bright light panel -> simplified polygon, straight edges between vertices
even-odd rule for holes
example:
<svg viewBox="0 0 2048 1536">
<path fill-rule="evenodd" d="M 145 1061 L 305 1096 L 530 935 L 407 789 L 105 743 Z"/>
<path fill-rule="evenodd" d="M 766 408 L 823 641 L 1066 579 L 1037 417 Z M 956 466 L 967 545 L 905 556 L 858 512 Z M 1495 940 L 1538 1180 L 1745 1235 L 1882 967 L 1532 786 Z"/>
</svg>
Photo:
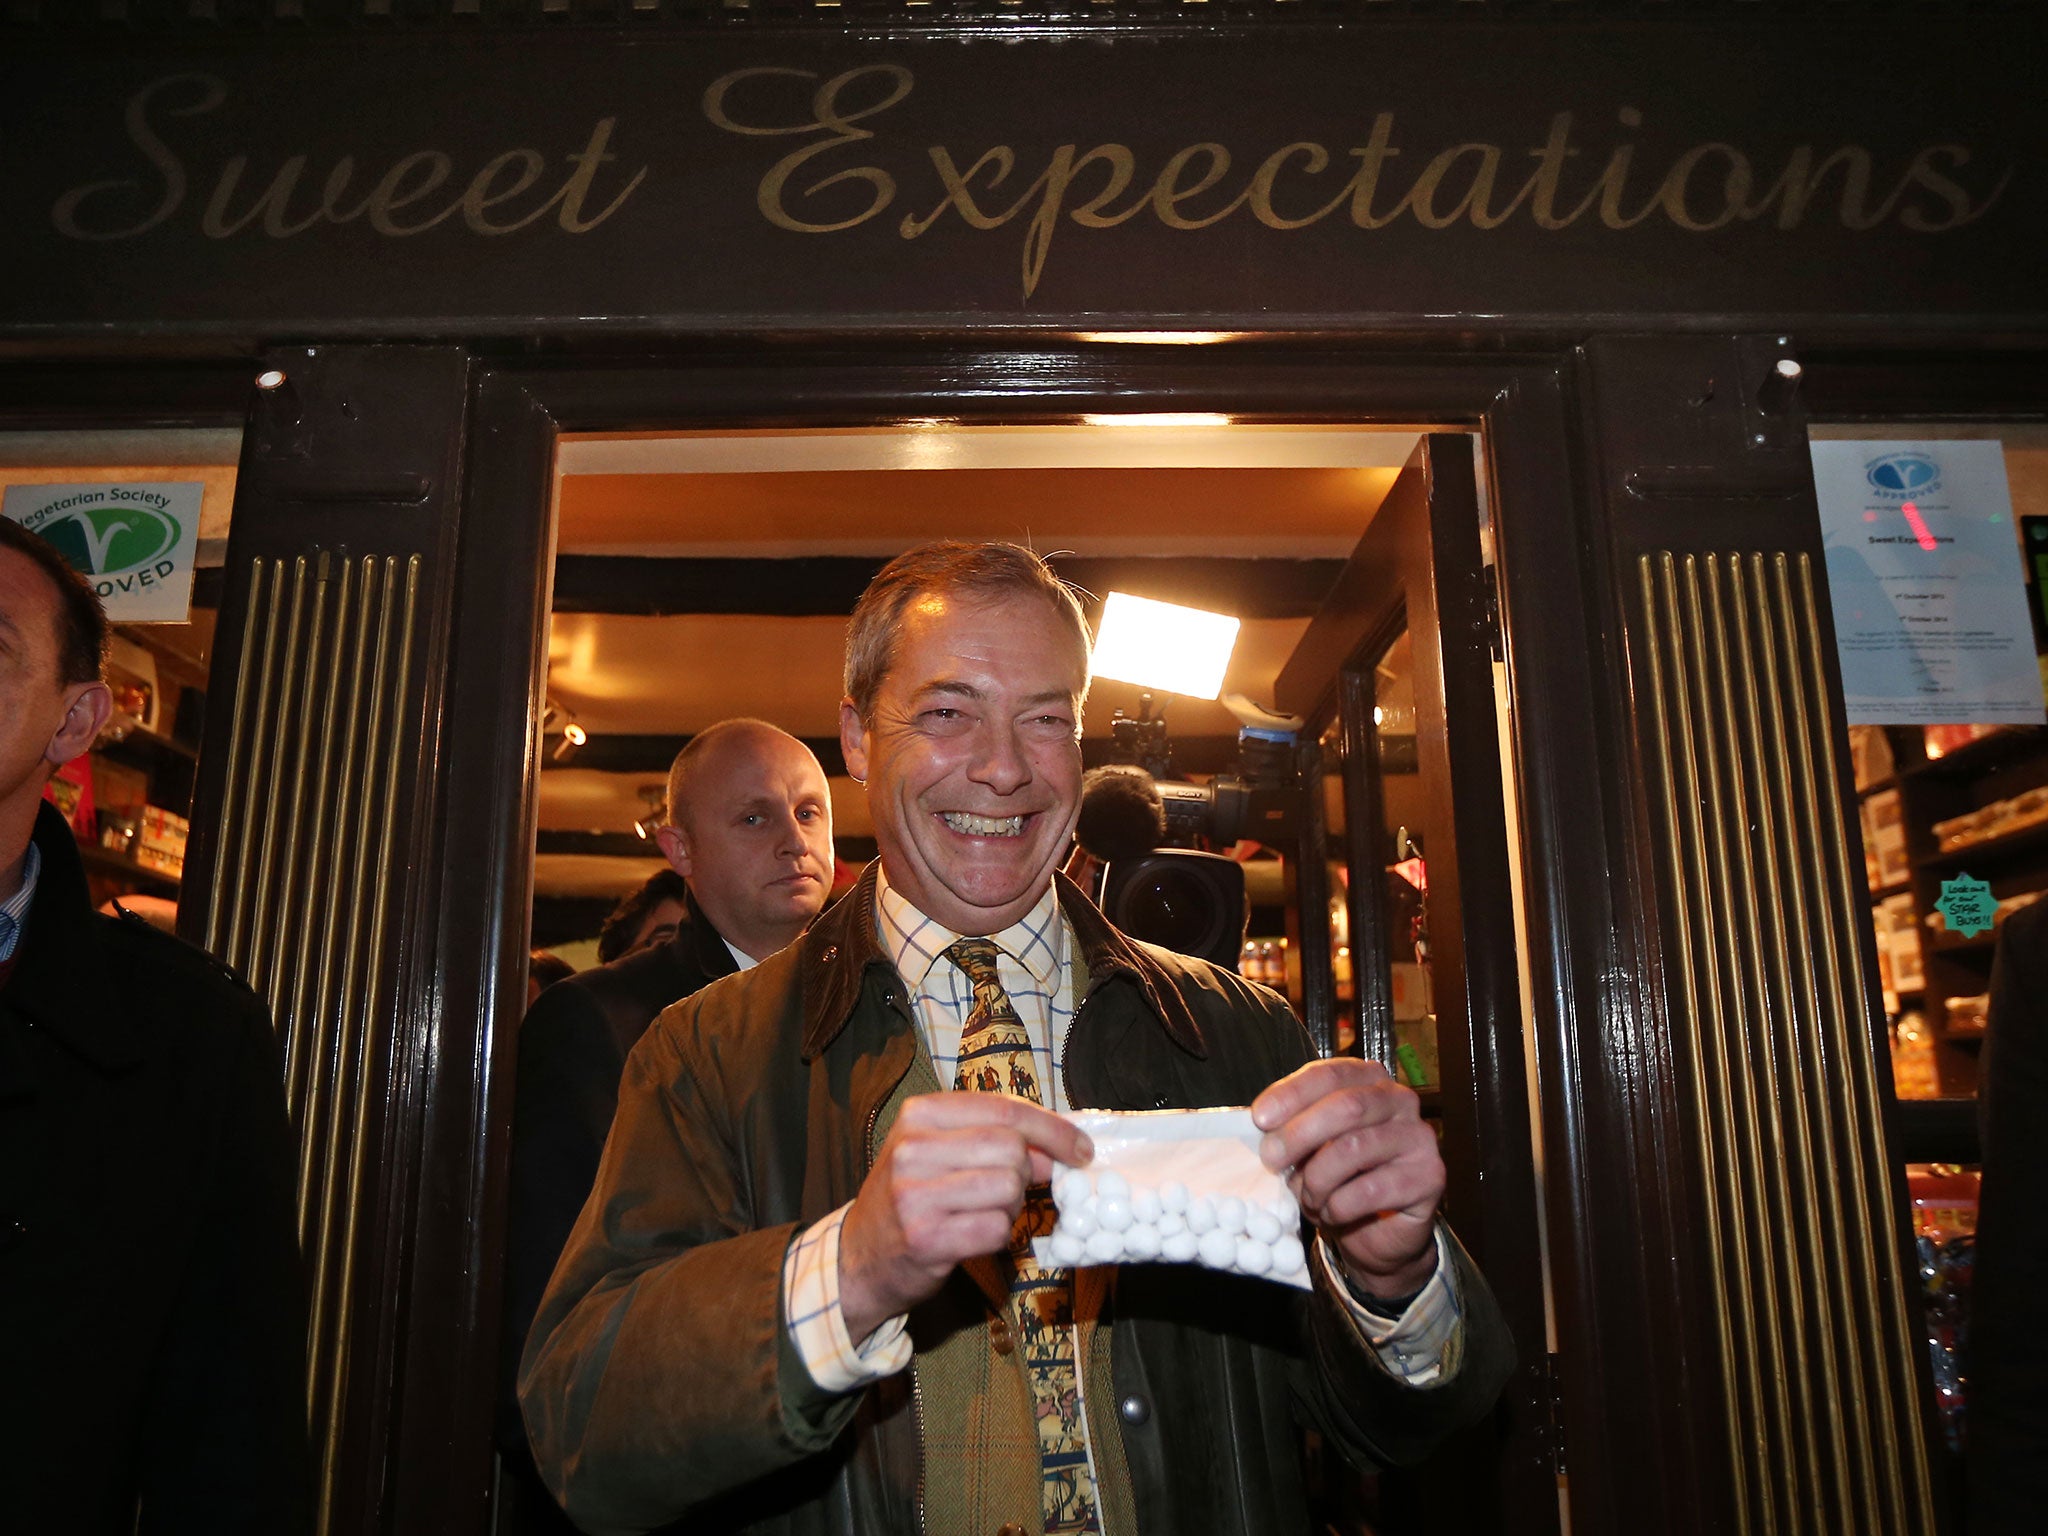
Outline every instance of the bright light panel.
<svg viewBox="0 0 2048 1536">
<path fill-rule="evenodd" d="M 1218 698 L 1240 625 L 1239 618 L 1111 591 L 1104 602 L 1092 659 L 1092 674 L 1188 697 L 1212 700 Z"/>
</svg>

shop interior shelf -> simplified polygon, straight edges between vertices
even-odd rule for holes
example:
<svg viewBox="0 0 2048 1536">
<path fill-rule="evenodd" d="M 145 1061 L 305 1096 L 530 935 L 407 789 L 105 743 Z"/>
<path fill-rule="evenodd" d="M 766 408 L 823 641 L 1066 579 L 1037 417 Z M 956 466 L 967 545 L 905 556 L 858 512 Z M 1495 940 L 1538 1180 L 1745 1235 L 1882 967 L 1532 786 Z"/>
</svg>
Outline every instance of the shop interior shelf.
<svg viewBox="0 0 2048 1536">
<path fill-rule="evenodd" d="M 2010 727 L 1955 749 L 1938 758 L 1910 764 L 1901 769 L 1902 776 L 1927 777 L 1967 777 L 2039 751 L 2048 735 L 2048 727 Z"/>
<path fill-rule="evenodd" d="M 1988 954 L 1996 948 L 1996 931 L 1973 934 L 1963 938 L 1939 938 L 1930 940 L 1927 947 L 1934 953 L 1943 954 L 1963 953 L 1968 954 Z"/>
<path fill-rule="evenodd" d="M 2048 845 L 2048 821 L 2043 821 L 1951 850 L 1914 859 L 1915 866 L 1921 868 L 1950 868 L 1973 862 L 2005 858 L 2024 853 L 2036 852 Z"/>
<path fill-rule="evenodd" d="M 180 884 L 178 878 L 140 864 L 131 856 L 94 844 L 79 844 L 79 850 L 82 860 L 88 869 L 133 880 L 169 894 L 175 894 Z"/>
<path fill-rule="evenodd" d="M 117 739 L 111 736 L 102 736 L 93 749 L 119 757 L 159 757 L 179 759 L 187 763 L 196 762 L 198 754 L 194 748 L 169 736 L 132 722 L 125 733 Z"/>
</svg>

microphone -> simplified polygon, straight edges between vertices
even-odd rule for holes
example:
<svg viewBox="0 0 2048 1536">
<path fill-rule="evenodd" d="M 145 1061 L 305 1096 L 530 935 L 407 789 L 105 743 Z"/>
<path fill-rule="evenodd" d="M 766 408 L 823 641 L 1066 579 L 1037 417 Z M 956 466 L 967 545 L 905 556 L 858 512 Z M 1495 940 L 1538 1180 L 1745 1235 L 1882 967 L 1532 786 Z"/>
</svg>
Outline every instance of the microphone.
<svg viewBox="0 0 2048 1536">
<path fill-rule="evenodd" d="M 1083 851 L 1105 864 L 1136 858 L 1157 848 L 1165 837 L 1166 817 L 1160 791 L 1150 775 L 1140 767 L 1127 764 L 1110 764 L 1090 770 L 1083 775 L 1081 803 L 1075 835 Z"/>
</svg>

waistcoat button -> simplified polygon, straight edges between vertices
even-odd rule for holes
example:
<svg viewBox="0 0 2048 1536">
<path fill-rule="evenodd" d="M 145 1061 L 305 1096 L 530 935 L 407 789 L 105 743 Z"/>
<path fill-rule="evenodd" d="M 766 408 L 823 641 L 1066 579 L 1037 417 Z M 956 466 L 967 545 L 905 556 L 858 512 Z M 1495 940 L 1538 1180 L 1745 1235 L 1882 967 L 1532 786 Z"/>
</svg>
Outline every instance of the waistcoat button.
<svg viewBox="0 0 2048 1536">
<path fill-rule="evenodd" d="M 1017 1522 L 1006 1522 L 998 1528 L 997 1536 L 1026 1536 L 1025 1527 Z"/>
<path fill-rule="evenodd" d="M 992 1318 L 989 1331 L 992 1346 L 999 1355 L 1007 1356 L 1011 1354 L 1014 1348 L 1014 1338 L 1008 1319 L 1000 1315 Z"/>
<path fill-rule="evenodd" d="M 1147 1399 L 1137 1394 L 1131 1394 L 1124 1397 L 1119 1404 L 1119 1411 L 1123 1419 L 1129 1424 L 1141 1426 L 1149 1421 L 1151 1410 Z"/>
</svg>

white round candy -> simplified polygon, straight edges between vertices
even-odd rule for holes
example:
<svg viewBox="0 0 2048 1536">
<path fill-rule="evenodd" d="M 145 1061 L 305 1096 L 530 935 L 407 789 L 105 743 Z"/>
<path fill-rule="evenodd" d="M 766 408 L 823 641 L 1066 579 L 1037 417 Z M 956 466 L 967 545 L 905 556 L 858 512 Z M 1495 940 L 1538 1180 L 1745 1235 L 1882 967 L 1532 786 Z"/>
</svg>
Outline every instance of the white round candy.
<svg viewBox="0 0 2048 1536">
<path fill-rule="evenodd" d="M 1124 1175 L 1114 1169 L 1105 1169 L 1096 1176 L 1095 1185 L 1097 1195 L 1103 1199 L 1114 1198 L 1128 1200 L 1130 1193 L 1130 1186 Z"/>
<path fill-rule="evenodd" d="M 1299 1227 L 1301 1218 L 1298 1203 L 1290 1192 L 1284 1187 L 1268 1203 L 1267 1207 L 1282 1229 L 1293 1230 Z"/>
<path fill-rule="evenodd" d="M 1061 1209 L 1058 1224 L 1078 1238 L 1085 1239 L 1098 1229 L 1096 1202 L 1091 1198 Z"/>
<path fill-rule="evenodd" d="M 1157 1230 L 1162 1239 L 1187 1231 L 1187 1222 L 1181 1214 L 1171 1211 L 1161 1213 L 1156 1223 Z"/>
<path fill-rule="evenodd" d="M 1120 1233 L 1132 1225 L 1132 1214 L 1128 1200 L 1121 1197 L 1105 1194 L 1097 1202 L 1095 1215 L 1100 1227 L 1107 1232 Z"/>
<path fill-rule="evenodd" d="M 1218 1228 L 1235 1235 L 1243 1234 L 1246 1229 L 1247 1209 L 1244 1201 L 1235 1195 L 1226 1195 L 1217 1201 L 1215 1207 Z"/>
<path fill-rule="evenodd" d="M 1114 1263 L 1123 1253 L 1123 1241 L 1120 1233 L 1098 1230 L 1087 1239 L 1085 1249 L 1087 1258 L 1094 1263 Z"/>
<path fill-rule="evenodd" d="M 1050 1241 L 1050 1255 L 1055 1264 L 1066 1267 L 1077 1265 L 1082 1261 L 1086 1251 L 1084 1240 L 1068 1231 L 1062 1230 L 1054 1233 Z"/>
<path fill-rule="evenodd" d="M 1172 1262 L 1190 1262 L 1198 1256 L 1198 1240 L 1194 1233 L 1183 1229 L 1162 1237 L 1160 1247 L 1161 1257 Z"/>
<path fill-rule="evenodd" d="M 1142 1223 L 1157 1223 L 1162 1213 L 1162 1207 L 1158 1192 L 1148 1187 L 1138 1187 L 1132 1191 L 1129 1204 L 1134 1221 Z"/>
<path fill-rule="evenodd" d="M 1291 1233 L 1285 1233 L 1271 1247 L 1272 1271 L 1280 1277 L 1291 1277 L 1300 1273 L 1304 1269 L 1305 1257 L 1303 1246 L 1299 1239 Z"/>
<path fill-rule="evenodd" d="M 1237 1239 L 1232 1235 L 1216 1228 L 1202 1234 L 1198 1244 L 1198 1250 L 1201 1262 L 1212 1268 L 1229 1269 L 1235 1262 L 1237 1250 Z"/>
<path fill-rule="evenodd" d="M 1250 1237 L 1268 1246 L 1278 1239 L 1282 1229 L 1281 1225 L 1268 1210 L 1254 1206 L 1247 1211 L 1247 1229 Z"/>
<path fill-rule="evenodd" d="M 1092 1192 L 1092 1186 L 1087 1172 L 1077 1169 L 1067 1169 L 1060 1174 L 1054 1185 L 1055 1201 L 1063 1208 L 1074 1205 L 1086 1200 Z"/>
<path fill-rule="evenodd" d="M 1256 1276 L 1266 1274 L 1272 1267 L 1272 1251 L 1266 1243 L 1252 1237 L 1244 1237 L 1237 1240 L 1235 1258 L 1236 1268 L 1243 1273 Z"/>
<path fill-rule="evenodd" d="M 1161 1251 L 1162 1243 L 1156 1228 L 1149 1224 L 1136 1224 L 1123 1233 L 1125 1258 L 1133 1262 L 1144 1262 L 1156 1258 Z"/>
<path fill-rule="evenodd" d="M 1186 1211 L 1189 1205 L 1189 1194 L 1185 1186 L 1177 1181 L 1170 1180 L 1160 1185 L 1158 1193 L 1163 1211 L 1179 1213 Z"/>
<path fill-rule="evenodd" d="M 1199 1196 L 1191 1199 L 1186 1211 L 1188 1229 L 1199 1236 L 1212 1230 L 1216 1224 L 1216 1213 L 1214 1204 L 1207 1196 Z"/>
</svg>

